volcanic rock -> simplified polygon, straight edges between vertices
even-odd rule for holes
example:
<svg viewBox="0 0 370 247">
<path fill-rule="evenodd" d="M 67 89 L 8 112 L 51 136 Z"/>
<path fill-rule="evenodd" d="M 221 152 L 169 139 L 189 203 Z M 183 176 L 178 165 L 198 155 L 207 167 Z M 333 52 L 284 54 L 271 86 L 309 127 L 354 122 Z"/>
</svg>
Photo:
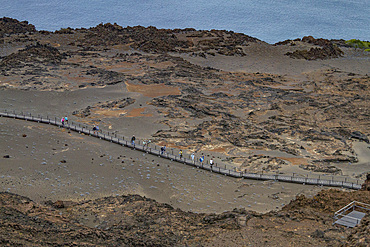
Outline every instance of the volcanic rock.
<svg viewBox="0 0 370 247">
<path fill-rule="evenodd" d="M 36 29 L 34 25 L 28 23 L 28 21 L 23 21 L 21 22 L 15 19 L 6 17 L 2 17 L 4 18 L 0 18 L 0 37 L 2 37 L 7 34 L 9 35 L 11 34 L 15 34 L 32 32 L 36 32 Z"/>
<path fill-rule="evenodd" d="M 325 39 L 315 39 L 311 36 L 307 36 L 302 38 L 302 42 L 306 42 L 307 43 L 316 45 L 321 47 L 322 48 L 318 48 L 314 47 L 309 50 L 297 50 L 293 52 L 289 52 L 284 54 L 293 58 L 310 60 L 325 59 L 336 58 L 343 55 L 343 51 L 330 41 Z"/>
<path fill-rule="evenodd" d="M 28 45 L 25 49 L 21 50 L 16 53 L 11 54 L 2 59 L 0 63 L 0 67 L 10 68 L 15 67 L 22 67 L 27 65 L 34 66 L 35 63 L 48 64 L 59 64 L 65 56 L 60 53 L 57 49 L 48 45 L 43 45 L 39 43 L 34 44 L 36 45 Z"/>
</svg>

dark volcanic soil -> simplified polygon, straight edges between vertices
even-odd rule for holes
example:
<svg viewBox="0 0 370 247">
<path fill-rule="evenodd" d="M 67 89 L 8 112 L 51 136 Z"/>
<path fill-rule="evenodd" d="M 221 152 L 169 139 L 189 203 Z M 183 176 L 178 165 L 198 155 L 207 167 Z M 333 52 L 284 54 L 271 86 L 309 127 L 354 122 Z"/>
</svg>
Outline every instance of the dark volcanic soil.
<svg viewBox="0 0 370 247">
<path fill-rule="evenodd" d="M 354 200 L 360 200 L 370 204 L 370 198 L 367 191 L 359 191 L 348 193 L 332 190 L 321 192 L 312 199 L 301 196 L 278 212 L 271 212 L 267 214 L 260 214 L 242 209 L 238 209 L 220 214 L 197 214 L 176 209 L 167 204 L 158 203 L 153 200 L 135 195 L 99 198 L 95 200 L 80 202 L 65 201 L 47 202 L 43 205 L 35 203 L 27 198 L 8 193 L 0 193 L 0 242 L 2 246 L 139 246 L 280 246 L 366 246 L 370 243 L 369 218 L 365 218 L 359 227 L 352 229 L 332 226 L 332 216 L 335 210 Z"/>
</svg>

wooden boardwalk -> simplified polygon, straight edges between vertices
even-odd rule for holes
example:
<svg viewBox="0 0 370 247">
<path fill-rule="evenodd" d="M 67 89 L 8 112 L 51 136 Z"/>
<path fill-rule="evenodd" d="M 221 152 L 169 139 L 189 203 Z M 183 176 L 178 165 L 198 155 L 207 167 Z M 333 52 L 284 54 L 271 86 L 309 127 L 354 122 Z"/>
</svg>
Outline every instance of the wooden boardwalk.
<svg viewBox="0 0 370 247">
<path fill-rule="evenodd" d="M 100 130 L 98 131 L 93 131 L 91 127 L 71 122 L 67 124 L 62 124 L 59 118 L 50 119 L 49 117 L 37 116 L 32 116 L 31 114 L 27 114 L 5 111 L 0 113 L 0 117 L 5 117 L 30 121 L 47 124 L 49 124 L 68 129 L 114 143 L 141 151 L 188 165 L 216 173 L 237 178 L 253 179 L 258 180 L 273 180 L 283 182 L 325 186 L 334 187 L 339 187 L 351 189 L 360 189 L 362 184 L 345 181 L 336 181 L 333 176 L 331 180 L 298 176 L 292 176 L 277 174 L 260 174 L 240 172 L 235 169 L 227 169 L 227 166 L 221 167 L 215 163 L 212 167 L 206 159 L 202 162 L 195 159 L 194 161 L 185 157 L 181 158 L 177 155 L 170 152 L 164 152 L 162 155 L 159 147 L 153 144 L 145 145 L 140 144 L 140 140 L 135 146 L 123 136 L 120 137 L 113 133 Z"/>
</svg>

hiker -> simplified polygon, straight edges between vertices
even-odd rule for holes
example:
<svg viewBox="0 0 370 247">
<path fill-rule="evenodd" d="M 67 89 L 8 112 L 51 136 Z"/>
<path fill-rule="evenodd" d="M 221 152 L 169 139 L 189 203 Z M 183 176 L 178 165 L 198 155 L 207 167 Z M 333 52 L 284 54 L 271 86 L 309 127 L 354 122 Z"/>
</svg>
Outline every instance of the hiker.
<svg viewBox="0 0 370 247">
<path fill-rule="evenodd" d="M 165 154 L 164 153 L 164 147 L 161 147 L 161 155 Z"/>
<path fill-rule="evenodd" d="M 143 143 L 143 150 L 145 150 L 146 142 L 144 139 L 142 143 Z"/>
<path fill-rule="evenodd" d="M 143 149 L 145 150 L 149 148 L 149 145 L 151 141 L 149 140 L 144 140 L 143 143 Z"/>
<path fill-rule="evenodd" d="M 135 145 L 135 141 L 136 139 L 134 135 L 133 135 L 131 139 L 131 144 L 134 145 Z"/>
<path fill-rule="evenodd" d="M 94 126 L 92 130 L 93 130 L 95 135 L 96 131 L 99 131 L 99 126 L 95 125 L 97 126 Z"/>
<path fill-rule="evenodd" d="M 195 154 L 193 152 L 191 155 L 191 158 L 194 164 L 194 162 Z"/>
<path fill-rule="evenodd" d="M 203 164 L 204 158 L 204 156 L 203 156 L 198 160 L 202 163 L 200 164 Z"/>
<path fill-rule="evenodd" d="M 211 158 L 209 162 L 210 164 L 211 170 L 212 172 L 213 164 L 213 159 Z"/>
<path fill-rule="evenodd" d="M 146 146 L 147 150 L 149 147 L 150 142 L 151 144 L 151 140 L 147 140 L 146 144 L 147 148 Z"/>
<path fill-rule="evenodd" d="M 65 120 L 63 116 L 61 120 L 62 125 L 64 125 L 64 122 Z"/>
<path fill-rule="evenodd" d="M 180 149 L 179 154 L 181 160 L 183 156 L 183 151 Z"/>
<path fill-rule="evenodd" d="M 68 117 L 66 115 L 64 118 L 65 123 L 68 124 Z"/>
</svg>

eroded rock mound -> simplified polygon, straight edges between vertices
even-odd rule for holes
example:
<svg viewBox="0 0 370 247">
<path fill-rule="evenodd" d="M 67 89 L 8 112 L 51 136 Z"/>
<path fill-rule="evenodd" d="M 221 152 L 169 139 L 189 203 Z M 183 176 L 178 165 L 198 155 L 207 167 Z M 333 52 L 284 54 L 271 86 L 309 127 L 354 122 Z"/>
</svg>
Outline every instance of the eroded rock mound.
<svg viewBox="0 0 370 247">
<path fill-rule="evenodd" d="M 362 202 L 368 204 L 370 203 L 370 195 L 368 191 L 357 191 L 345 192 L 335 189 L 330 189 L 328 190 L 324 190 L 320 191 L 317 195 L 312 198 L 309 198 L 303 195 L 297 196 L 295 200 L 291 201 L 291 203 L 287 205 L 282 209 L 285 211 L 291 211 L 298 210 L 302 208 L 311 208 L 319 211 L 326 212 L 332 214 L 341 208 L 347 205 L 353 201 L 357 201 Z"/>
<path fill-rule="evenodd" d="M 85 48 L 94 49 L 93 47 L 120 45 L 125 45 L 129 46 L 133 49 L 151 53 L 182 52 L 191 53 L 196 56 L 214 55 L 216 53 L 228 56 L 238 55 L 239 56 L 246 56 L 241 46 L 246 46 L 250 42 L 260 42 L 258 39 L 242 34 L 229 31 L 216 30 L 206 31 L 198 31 L 194 29 L 158 29 L 151 26 L 146 28 L 141 26 L 129 27 L 124 28 L 116 24 L 106 23 L 89 29 L 87 35 L 79 41 Z"/>
<path fill-rule="evenodd" d="M 27 21 L 23 21 L 21 22 L 15 19 L 6 17 L 2 17 L 4 18 L 0 18 L 0 37 L 2 37 L 6 34 L 15 34 L 31 32 L 36 32 L 35 26 L 31 24 L 30 25 Z"/>
<path fill-rule="evenodd" d="M 239 218 L 249 219 L 256 214 L 241 210 L 236 210 L 217 215 L 213 214 L 198 214 L 175 209 L 168 205 L 138 195 L 107 197 L 85 202 L 75 203 L 58 201 L 54 203 L 49 203 L 45 206 L 36 203 L 27 198 L 9 193 L 0 193 L 0 245 L 5 246 L 23 245 L 28 246 L 182 246 L 195 245 L 226 230 L 235 230 L 240 228 Z"/>
<path fill-rule="evenodd" d="M 95 110 L 100 109 L 112 110 L 121 109 L 127 107 L 127 106 L 132 104 L 135 103 L 136 100 L 132 98 L 128 97 L 120 100 L 106 101 L 108 102 L 102 103 L 100 102 L 94 106 L 88 106 L 84 109 L 74 111 L 72 114 L 82 118 L 90 116 Z"/>
<path fill-rule="evenodd" d="M 310 164 L 308 165 L 300 165 L 299 167 L 305 170 L 307 170 L 315 172 L 329 173 L 334 174 L 340 174 L 341 171 L 342 170 L 332 165 L 326 165 L 318 164 L 319 165 Z"/>
<path fill-rule="evenodd" d="M 30 45 L 16 53 L 13 53 L 5 57 L 0 63 L 0 67 L 4 67 L 8 69 L 14 67 L 22 67 L 27 65 L 34 66 L 35 62 L 37 65 L 38 63 L 46 65 L 55 64 L 60 64 L 65 55 L 61 54 L 59 50 L 49 45 L 45 45 L 38 43 L 34 45 Z"/>
<path fill-rule="evenodd" d="M 308 50 L 297 50 L 293 52 L 289 52 L 284 55 L 286 55 L 291 57 L 292 58 L 311 60 L 324 59 L 336 58 L 341 56 L 343 55 L 343 51 L 330 41 L 325 39 L 316 39 L 311 36 L 306 36 L 302 38 L 302 42 L 304 42 L 318 46 L 322 47 L 321 48 L 315 47 L 313 47 Z"/>
<path fill-rule="evenodd" d="M 125 45 L 129 44 L 132 48 L 147 52 L 160 52 L 175 51 L 175 47 L 188 47 L 192 44 L 184 41 L 180 41 L 172 34 L 170 30 L 160 29 L 153 27 L 146 28 L 141 26 L 131 27 L 124 28 L 116 24 L 107 23 L 105 24 L 100 24 L 97 26 L 89 29 L 89 33 L 87 34 L 82 42 L 86 45 L 95 46 L 100 46 Z"/>
<path fill-rule="evenodd" d="M 240 168 L 241 171 L 249 172 L 270 171 L 277 171 L 282 167 L 288 164 L 287 162 L 281 159 L 274 157 L 265 156 L 261 155 L 254 155 L 242 159 L 244 160 Z"/>
</svg>

